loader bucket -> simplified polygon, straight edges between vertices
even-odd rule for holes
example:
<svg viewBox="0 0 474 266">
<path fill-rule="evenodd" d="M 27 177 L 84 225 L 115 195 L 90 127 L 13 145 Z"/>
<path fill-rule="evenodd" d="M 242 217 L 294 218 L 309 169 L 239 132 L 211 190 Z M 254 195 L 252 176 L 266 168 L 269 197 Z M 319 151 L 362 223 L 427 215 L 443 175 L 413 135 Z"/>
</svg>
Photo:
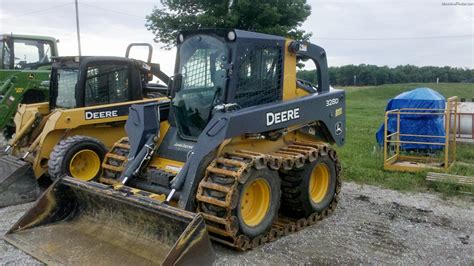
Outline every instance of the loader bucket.
<svg viewBox="0 0 474 266">
<path fill-rule="evenodd" d="M 207 265 L 212 263 L 214 256 L 204 221 L 201 215 L 176 208 L 145 196 L 139 196 L 114 190 L 109 186 L 93 182 L 87 183 L 66 177 L 53 183 L 30 210 L 3 236 L 5 240 L 47 264 L 84 265 L 188 265 Z"/>
<path fill-rule="evenodd" d="M 13 156 L 7 155 L 0 155 L 0 207 L 4 207 L 34 201 L 40 196 L 40 189 L 34 175 L 30 164 Z"/>
</svg>

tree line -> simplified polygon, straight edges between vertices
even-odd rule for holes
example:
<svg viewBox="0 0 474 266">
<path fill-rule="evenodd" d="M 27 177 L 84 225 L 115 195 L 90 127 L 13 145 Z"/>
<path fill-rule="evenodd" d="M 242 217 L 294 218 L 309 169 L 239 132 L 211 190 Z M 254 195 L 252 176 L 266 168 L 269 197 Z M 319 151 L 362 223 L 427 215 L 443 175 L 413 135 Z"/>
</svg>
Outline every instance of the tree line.
<svg viewBox="0 0 474 266">
<path fill-rule="evenodd" d="M 155 36 L 154 41 L 164 44 L 165 48 L 170 48 L 175 45 L 179 29 L 184 30 L 200 28 L 234 28 L 284 36 L 300 41 L 308 41 L 312 33 L 301 29 L 303 22 L 311 15 L 311 7 L 306 0 L 225 0 L 221 1 L 211 0 L 160 0 L 161 6 L 153 9 L 150 15 L 146 17 L 147 21 L 146 26 Z M 362 65 L 348 65 L 329 68 L 330 81 L 332 85 L 345 86 L 357 86 L 378 85 L 395 83 L 436 82 L 474 82 L 474 70 L 449 67 L 435 67 L 431 66 L 419 67 L 411 65 L 404 65 L 393 68 L 382 66 L 360 64 Z M 316 84 L 317 77 L 314 70 L 302 70 L 297 73 L 299 78 Z"/>
<path fill-rule="evenodd" d="M 303 23 L 311 13 L 311 6 L 304 0 L 218 0 L 160 0 L 161 6 L 154 8 L 151 14 L 146 17 L 147 21 L 146 26 L 148 30 L 152 31 L 155 36 L 154 41 L 165 44 L 165 48 L 170 48 L 175 46 L 178 30 L 186 30 L 200 28 L 231 28 L 254 31 L 288 37 L 296 40 L 305 41 L 309 40 L 311 33 L 301 29 Z"/>
<path fill-rule="evenodd" d="M 336 67 L 330 67 L 329 70 L 330 81 L 331 85 L 346 86 L 364 86 L 388 84 L 401 83 L 434 83 L 438 82 L 449 83 L 458 83 L 465 82 L 474 83 L 474 69 L 457 68 L 448 66 L 442 67 L 428 66 L 420 67 L 412 65 L 403 65 L 392 68 L 385 66 L 381 66 L 361 64 L 362 65 L 348 65 Z M 317 82 L 316 70 L 300 70 L 297 74 L 298 78 L 316 84 Z"/>
</svg>

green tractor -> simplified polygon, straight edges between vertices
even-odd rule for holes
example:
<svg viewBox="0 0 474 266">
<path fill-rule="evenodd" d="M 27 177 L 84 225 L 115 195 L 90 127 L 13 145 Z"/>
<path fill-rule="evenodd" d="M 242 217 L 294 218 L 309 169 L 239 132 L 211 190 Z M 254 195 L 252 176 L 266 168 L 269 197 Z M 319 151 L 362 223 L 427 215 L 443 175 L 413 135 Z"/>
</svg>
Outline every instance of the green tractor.
<svg viewBox="0 0 474 266">
<path fill-rule="evenodd" d="M 49 84 L 43 82 L 48 81 L 52 64 L 51 57 L 58 56 L 57 43 L 56 39 L 51 37 L 11 34 L 0 34 L 0 130 L 6 138 L 10 138 L 15 131 L 13 119 L 19 104 L 24 103 L 35 103 L 48 101 L 49 93 Z"/>
</svg>

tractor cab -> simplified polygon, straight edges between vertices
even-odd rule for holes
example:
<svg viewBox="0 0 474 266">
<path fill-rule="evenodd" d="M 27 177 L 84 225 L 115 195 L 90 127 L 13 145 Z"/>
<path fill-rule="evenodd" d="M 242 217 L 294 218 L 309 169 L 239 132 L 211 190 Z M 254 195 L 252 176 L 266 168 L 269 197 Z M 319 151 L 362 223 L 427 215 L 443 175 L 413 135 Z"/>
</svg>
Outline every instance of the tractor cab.
<svg viewBox="0 0 474 266">
<path fill-rule="evenodd" d="M 53 59 L 53 65 L 51 74 L 50 89 L 50 101 L 49 105 L 51 110 L 57 108 L 68 109 L 100 105 L 104 105 L 139 100 L 146 98 L 154 98 L 162 96 L 167 93 L 166 86 L 148 85 L 153 75 L 157 75 L 163 82 L 167 82 L 168 77 L 160 71 L 158 64 L 148 64 L 142 61 L 133 59 L 118 57 L 91 57 L 84 56 L 80 57 L 58 57 Z"/>
<path fill-rule="evenodd" d="M 178 51 L 173 88 L 172 110 L 174 117 L 172 123 L 177 125 L 179 136 L 184 139 L 196 139 L 217 111 L 228 108 L 238 109 L 282 100 L 283 47 L 285 46 L 285 38 L 236 30 L 217 30 L 183 31 L 178 38 Z"/>
<path fill-rule="evenodd" d="M 48 98 L 48 87 L 40 85 L 44 81 L 49 80 L 52 57 L 58 56 L 57 43 L 57 39 L 50 37 L 13 34 L 0 34 L 0 131 L 8 140 L 15 131 L 15 125 L 13 119 L 20 104 L 28 104 L 45 102 Z"/>
<path fill-rule="evenodd" d="M 185 162 L 189 150 L 182 147 L 192 147 L 211 120 L 218 113 L 249 109 L 297 98 L 312 94 L 323 94 L 329 92 L 329 81 L 324 50 L 312 44 L 297 42 L 283 37 L 239 30 L 211 29 L 183 31 L 178 35 L 177 41 L 178 45 L 175 73 L 170 86 L 172 100 L 169 122 L 171 127 L 167 134 L 165 143 L 179 143 L 166 148 L 160 146 L 160 152 L 166 153 L 165 150 L 176 150 L 173 160 L 179 157 Z M 296 78 L 296 66 L 299 59 L 313 61 L 317 68 L 317 85 Z M 292 111 L 275 117 L 270 114 L 266 126 L 282 124 L 298 115 Z"/>
<path fill-rule="evenodd" d="M 57 45 L 56 47 L 57 40 L 51 37 L 8 34 L 0 35 L 0 69 L 21 70 L 35 70 L 42 69 L 51 65 L 51 58 L 58 55 Z"/>
<path fill-rule="evenodd" d="M 134 60 L 116 57 L 61 57 L 53 59 L 53 66 L 51 74 L 50 93 L 50 109 L 58 108 L 69 109 L 90 106 L 115 103 L 127 101 L 137 100 L 142 98 L 142 91 L 131 88 L 142 88 L 142 80 L 140 71 L 137 67 L 139 63 Z"/>
</svg>

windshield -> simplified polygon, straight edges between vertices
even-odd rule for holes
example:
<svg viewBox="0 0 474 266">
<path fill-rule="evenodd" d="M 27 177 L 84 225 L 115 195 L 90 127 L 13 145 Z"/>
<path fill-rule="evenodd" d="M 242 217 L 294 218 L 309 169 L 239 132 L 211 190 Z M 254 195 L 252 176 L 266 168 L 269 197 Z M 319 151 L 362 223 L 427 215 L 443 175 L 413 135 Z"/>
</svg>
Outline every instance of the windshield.
<svg viewBox="0 0 474 266">
<path fill-rule="evenodd" d="M 15 39 L 14 40 L 14 52 L 15 56 L 14 61 L 14 69 L 35 69 L 43 65 L 50 64 L 51 62 L 52 45 L 49 41 L 42 40 Z"/>
<path fill-rule="evenodd" d="M 78 69 L 67 68 L 63 69 L 58 69 L 56 72 L 56 77 L 55 86 L 57 83 L 57 88 L 56 107 L 63 108 L 72 108 L 76 107 L 76 101 L 75 88 L 77 80 L 78 73 Z"/>
<path fill-rule="evenodd" d="M 181 45 L 179 53 L 179 73 L 182 74 L 182 86 L 180 91 L 174 96 L 172 107 L 180 135 L 189 138 L 197 138 L 211 118 L 213 107 L 219 102 L 221 94 L 223 95 L 227 79 L 227 64 L 229 61 L 229 51 L 226 45 L 214 37 L 197 35 L 187 40 Z"/>
</svg>

